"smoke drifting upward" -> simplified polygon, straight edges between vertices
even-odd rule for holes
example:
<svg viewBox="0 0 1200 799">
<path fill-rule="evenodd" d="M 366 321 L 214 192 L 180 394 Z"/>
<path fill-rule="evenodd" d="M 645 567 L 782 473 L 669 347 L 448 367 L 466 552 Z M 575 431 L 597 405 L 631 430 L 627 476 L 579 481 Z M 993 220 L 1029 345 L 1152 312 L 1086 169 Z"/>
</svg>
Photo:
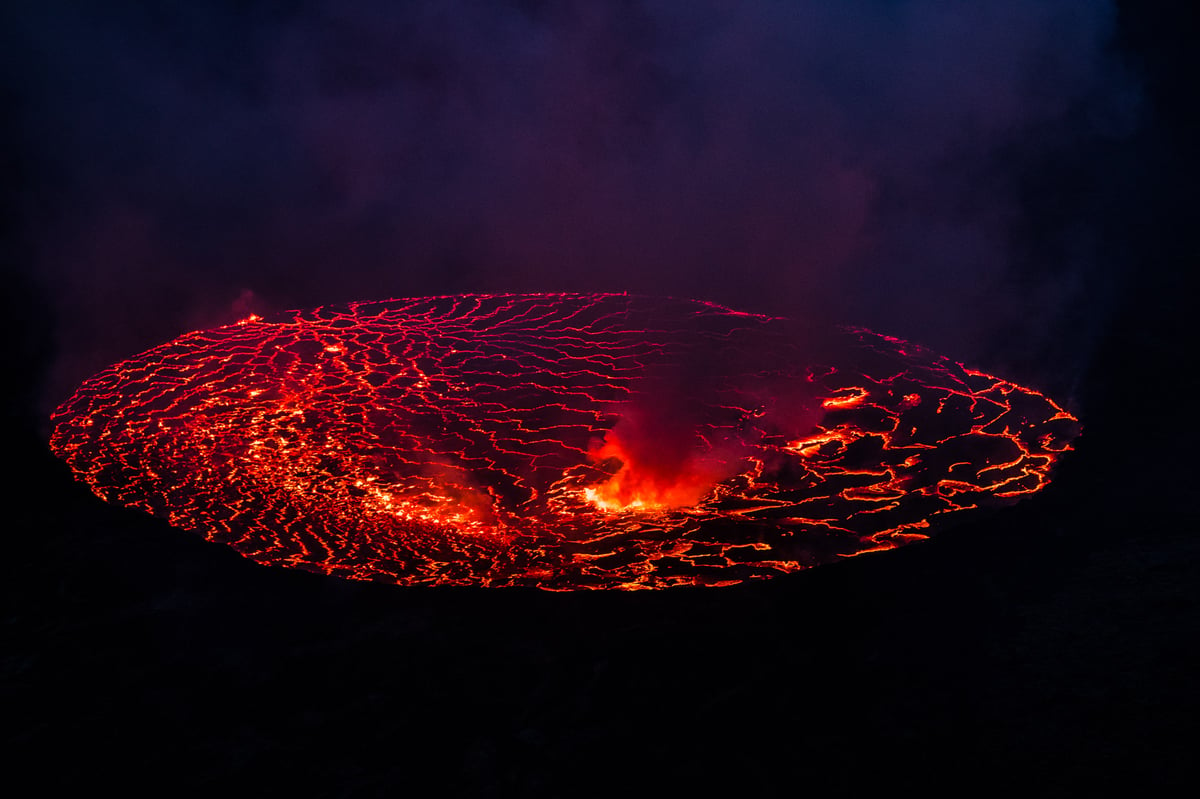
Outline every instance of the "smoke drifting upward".
<svg viewBox="0 0 1200 799">
<path fill-rule="evenodd" d="M 694 506 L 719 482 L 747 470 L 752 454 L 764 465 L 764 455 L 752 452 L 766 436 L 795 441 L 811 434 L 824 415 L 819 385 L 806 370 L 842 355 L 828 330 L 775 318 L 773 345 L 765 345 L 753 324 L 733 331 L 715 348 L 711 341 L 674 353 L 672 359 L 636 379 L 632 398 L 616 411 L 618 420 L 600 441 L 593 442 L 590 459 L 602 465 L 611 460 L 620 466 L 609 481 L 593 490 L 592 501 L 605 508 L 649 507 L 668 508 Z M 729 414 L 740 407 L 741 420 L 731 426 Z"/>
<path fill-rule="evenodd" d="M 47 391 L 51 405 L 88 373 L 188 329 L 232 321 L 253 296 L 258 312 L 352 300 L 473 291 L 626 291 L 702 298 L 756 311 L 866 325 L 1062 390 L 1084 355 L 1113 280 L 1094 266 L 1098 237 L 1089 209 L 1105 144 L 1131 131 L 1137 92 L 1108 47 L 1115 11 L 1092 0 L 959 5 L 923 2 L 781 3 L 492 3 L 431 1 L 407 3 L 177 4 L 164 9 L 24 6 L 4 9 L 6 90 L 14 97 L 18 144 L 36 182 L 20 198 L 27 262 L 52 298 L 62 359 Z M 1038 180 L 1049 172 L 1064 177 L 1050 193 Z"/>
</svg>

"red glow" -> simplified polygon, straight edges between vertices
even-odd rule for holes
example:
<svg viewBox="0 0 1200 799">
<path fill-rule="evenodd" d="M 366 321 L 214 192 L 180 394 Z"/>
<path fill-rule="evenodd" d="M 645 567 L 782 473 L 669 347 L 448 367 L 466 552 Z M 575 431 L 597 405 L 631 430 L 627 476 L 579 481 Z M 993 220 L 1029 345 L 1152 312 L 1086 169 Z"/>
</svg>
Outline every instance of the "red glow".
<svg viewBox="0 0 1200 799">
<path fill-rule="evenodd" d="M 600 509 L 606 511 L 635 510 L 663 510 L 696 506 L 726 473 L 716 462 L 700 457 L 689 457 L 675 461 L 656 458 L 654 452 L 638 451 L 630 447 L 617 436 L 610 433 L 603 445 L 589 455 L 596 462 L 614 458 L 621 464 L 618 470 L 609 480 L 584 489 L 585 497 Z"/>
<path fill-rule="evenodd" d="M 810 342 L 787 320 L 736 312 L 706 303 L 609 295 L 496 295 L 399 300 L 293 313 L 191 333 L 109 368 L 88 380 L 55 412 L 51 448 L 104 500 L 145 510 L 265 563 L 401 584 L 526 585 L 555 589 L 728 585 L 925 538 L 951 513 L 1011 500 L 1045 487 L 1053 464 L 1078 433 L 1077 420 L 1041 394 L 949 361 L 908 342 L 851 328 Z"/>
</svg>

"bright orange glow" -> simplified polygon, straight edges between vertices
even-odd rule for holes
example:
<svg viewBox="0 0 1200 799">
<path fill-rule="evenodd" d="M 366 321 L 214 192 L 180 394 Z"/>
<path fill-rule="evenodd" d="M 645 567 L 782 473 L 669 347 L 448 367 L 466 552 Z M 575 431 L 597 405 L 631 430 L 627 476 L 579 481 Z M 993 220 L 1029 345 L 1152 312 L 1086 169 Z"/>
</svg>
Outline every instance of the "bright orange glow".
<svg viewBox="0 0 1200 799">
<path fill-rule="evenodd" d="M 245 319 L 223 328 L 193 332 L 109 368 L 87 380 L 55 413 L 51 448 L 105 501 L 145 510 L 260 562 L 403 585 L 534 586 L 549 590 L 662 588 L 681 585 L 723 586 L 785 574 L 841 558 L 925 539 L 956 514 L 1013 501 L 1046 487 L 1054 465 L 1080 431 L 1076 418 L 1037 391 L 961 366 L 912 343 L 854 328 L 833 332 L 812 346 L 792 321 L 728 310 L 708 303 L 611 295 L 475 295 L 386 301 Z"/>
<path fill-rule="evenodd" d="M 697 505 L 724 475 L 718 464 L 698 458 L 691 458 L 673 468 L 663 470 L 638 459 L 618 438 L 610 434 L 605 443 L 590 456 L 597 461 L 614 458 L 621 462 L 620 468 L 609 480 L 584 489 L 585 498 L 602 511 L 653 510 L 681 509 Z"/>
</svg>

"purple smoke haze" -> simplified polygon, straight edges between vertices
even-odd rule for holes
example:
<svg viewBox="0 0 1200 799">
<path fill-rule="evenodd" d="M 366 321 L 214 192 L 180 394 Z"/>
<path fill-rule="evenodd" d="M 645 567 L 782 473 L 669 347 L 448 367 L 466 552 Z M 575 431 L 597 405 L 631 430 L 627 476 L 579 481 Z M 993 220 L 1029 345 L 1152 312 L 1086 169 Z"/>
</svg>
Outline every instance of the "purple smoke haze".
<svg viewBox="0 0 1200 799">
<path fill-rule="evenodd" d="M 337 2 L 170 4 L 157 10 L 79 3 L 2 11 L 12 44 L 5 58 L 17 114 L 17 146 L 36 181 L 18 202 L 29 271 L 51 302 L 60 357 L 45 392 L 51 406 L 89 372 L 192 328 L 225 323 L 245 314 L 353 300 L 475 291 L 623 291 L 704 298 L 748 310 L 859 324 L 922 342 L 949 355 L 1062 390 L 1082 367 L 1116 281 L 1097 264 L 1098 230 L 1090 212 L 1105 151 L 1138 124 L 1139 90 L 1109 46 L 1117 13 L 1109 3 L 1074 0 L 965 4 L 926 2 L 766 2 L 438 2 Z"/>
</svg>

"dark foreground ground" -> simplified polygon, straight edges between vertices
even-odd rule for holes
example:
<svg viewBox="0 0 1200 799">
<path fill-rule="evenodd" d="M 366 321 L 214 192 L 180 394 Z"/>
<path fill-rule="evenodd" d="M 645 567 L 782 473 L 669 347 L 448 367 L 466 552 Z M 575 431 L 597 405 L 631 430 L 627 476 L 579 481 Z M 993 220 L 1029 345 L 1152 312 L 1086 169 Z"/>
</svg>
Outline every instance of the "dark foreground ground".
<svg viewBox="0 0 1200 799">
<path fill-rule="evenodd" d="M 193 790 L 367 797 L 433 788 L 440 795 L 571 796 L 590 793 L 775 795 L 944 786 L 970 793 L 985 785 L 1072 796 L 1118 781 L 1150 797 L 1194 783 L 1200 697 L 1200 544 L 1195 481 L 1195 375 L 1188 278 L 1194 266 L 1193 117 L 1164 102 L 1170 81 L 1160 77 L 1158 122 L 1143 136 L 1139 213 L 1119 219 L 1132 280 L 1078 392 L 1085 432 L 1051 488 L 1035 498 L 953 529 L 936 540 L 766 583 L 729 589 L 640 593 L 550 594 L 531 591 L 399 590 L 256 566 L 230 550 L 94 499 L 44 448 L 22 393 L 9 394 L 4 546 L 3 746 L 9 774 L 34 778 L 38 796 L 59 788 L 140 787 L 161 795 Z M 48 338 L 33 291 L 13 277 L 6 312 L 15 385 L 35 384 Z M 1153 75 L 1171 75 L 1170 41 L 1161 49 L 1142 42 Z"/>
</svg>

